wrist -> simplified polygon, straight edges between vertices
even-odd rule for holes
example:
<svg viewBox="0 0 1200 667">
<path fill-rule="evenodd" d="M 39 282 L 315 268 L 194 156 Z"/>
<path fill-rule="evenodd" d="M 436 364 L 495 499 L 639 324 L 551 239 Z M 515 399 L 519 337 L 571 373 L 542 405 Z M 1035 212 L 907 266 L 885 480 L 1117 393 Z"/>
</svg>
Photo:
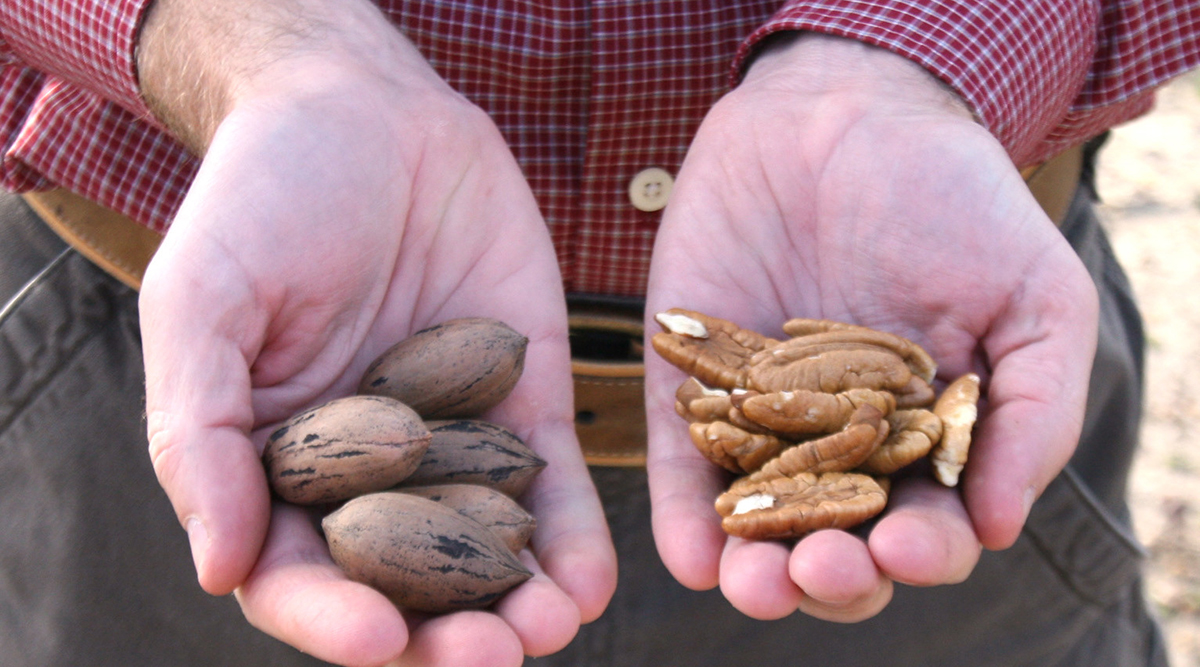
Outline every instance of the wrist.
<svg viewBox="0 0 1200 667">
<path fill-rule="evenodd" d="M 970 109 L 954 91 L 919 65 L 890 51 L 858 41 L 816 33 L 792 32 L 780 33 L 766 41 L 748 67 L 741 85 L 779 92 L 785 92 L 828 101 L 864 113 L 878 110 L 901 111 L 906 109 L 945 113 L 962 118 L 973 119 Z"/>
<path fill-rule="evenodd" d="M 193 151 L 203 154 L 221 122 L 237 108 L 266 100 L 292 101 L 350 90 L 363 81 L 404 86 L 444 86 L 413 46 L 394 28 L 372 3 L 367 0 L 330 4 L 314 0 L 216 0 L 200 3 L 183 0 L 157 0 L 147 17 L 140 36 L 137 57 L 141 93 L 157 118 Z"/>
</svg>

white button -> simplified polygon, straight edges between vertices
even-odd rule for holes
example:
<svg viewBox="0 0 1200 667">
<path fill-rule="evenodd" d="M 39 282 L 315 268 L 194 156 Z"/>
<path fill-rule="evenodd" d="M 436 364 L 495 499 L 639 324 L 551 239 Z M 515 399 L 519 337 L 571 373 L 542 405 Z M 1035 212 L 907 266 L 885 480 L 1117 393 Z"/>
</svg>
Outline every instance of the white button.
<svg viewBox="0 0 1200 667">
<path fill-rule="evenodd" d="M 629 198 L 634 207 L 641 211 L 648 212 L 658 211 L 665 207 L 673 186 L 673 178 L 666 170 L 656 167 L 651 167 L 641 171 L 634 176 L 629 185 Z"/>
</svg>

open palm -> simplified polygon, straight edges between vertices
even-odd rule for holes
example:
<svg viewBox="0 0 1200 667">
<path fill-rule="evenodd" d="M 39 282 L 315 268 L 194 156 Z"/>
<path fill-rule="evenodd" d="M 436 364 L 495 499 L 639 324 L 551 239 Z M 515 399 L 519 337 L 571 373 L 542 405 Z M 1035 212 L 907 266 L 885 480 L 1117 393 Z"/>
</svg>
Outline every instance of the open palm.
<svg viewBox="0 0 1200 667">
<path fill-rule="evenodd" d="M 656 542 L 666 565 L 681 582 L 696 589 L 719 585 L 735 607 L 752 616 L 772 619 L 799 609 L 826 619 L 852 621 L 872 616 L 889 602 L 892 580 L 921 586 L 957 582 L 968 576 L 982 548 L 1003 548 L 1014 542 L 1033 500 L 1068 459 L 1077 442 L 1096 335 L 1096 295 L 1087 274 L 1067 244 L 1033 199 L 1003 150 L 934 79 L 896 55 L 831 38 L 807 36 L 762 55 L 740 87 L 720 101 L 705 120 L 682 167 L 656 244 L 649 288 L 648 313 L 677 306 L 702 311 L 775 336 L 788 317 L 817 317 L 853 322 L 903 335 L 923 345 L 939 361 L 942 381 L 972 370 L 984 377 L 987 400 L 961 493 L 914 478 L 896 485 L 889 508 L 865 540 L 842 531 L 820 531 L 789 546 L 725 538 L 711 503 L 728 480 L 695 451 L 673 410 L 673 393 L 683 375 L 656 358 L 648 361 L 647 376 L 651 436 L 650 475 Z"/>
<path fill-rule="evenodd" d="M 398 81 L 351 69 L 324 81 L 303 57 L 280 68 L 277 78 L 222 120 L 181 210 L 146 275 L 141 304 L 147 374 L 148 423 L 155 469 L 189 534 L 201 584 L 214 595 L 236 590 L 246 616 L 254 625 L 322 659 L 345 664 L 380 664 L 404 652 L 405 660 L 430 664 L 519 664 L 523 655 L 556 651 L 603 608 L 615 582 L 615 565 L 601 510 L 574 439 L 565 310 L 554 252 L 534 200 L 500 134 L 482 112 L 455 94 L 426 68 Z M 409 624 L 381 594 L 343 579 L 305 512 L 271 503 L 258 453 L 271 426 L 312 404 L 352 392 L 367 365 L 387 347 L 420 328 L 458 316 L 492 316 L 529 337 L 525 375 L 505 403 L 487 417 L 517 431 L 550 464 L 524 499 L 540 523 L 525 564 L 538 574 L 501 602 L 496 613 L 465 612 Z"/>
</svg>

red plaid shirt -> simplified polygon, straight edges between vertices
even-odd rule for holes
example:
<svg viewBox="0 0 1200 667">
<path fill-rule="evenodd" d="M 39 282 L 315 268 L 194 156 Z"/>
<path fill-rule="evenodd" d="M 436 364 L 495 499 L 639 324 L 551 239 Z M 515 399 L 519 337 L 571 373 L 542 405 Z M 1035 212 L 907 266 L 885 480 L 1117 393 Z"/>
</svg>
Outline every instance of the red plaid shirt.
<svg viewBox="0 0 1200 667">
<path fill-rule="evenodd" d="M 763 36 L 779 30 L 809 30 L 841 35 L 882 46 L 917 61 L 957 90 L 1020 165 L 1034 163 L 1149 109 L 1154 87 L 1200 63 L 1200 4 L 1187 0 L 1106 0 L 1102 3 L 1052 0 L 735 0 L 728 2 L 617 0 L 549 3 L 520 0 L 381 0 L 380 5 L 450 83 L 492 114 L 524 168 L 550 226 L 568 290 L 623 295 L 643 293 L 651 246 L 660 215 L 635 210 L 627 196 L 630 177 L 650 165 L 675 172 L 704 113 L 735 77 L 741 62 Z M 0 184 L 17 191 L 63 186 L 123 212 L 156 229 L 165 231 L 199 163 L 152 121 L 138 93 L 133 55 L 139 22 L 150 0 L 5 0 L 0 6 Z"/>
</svg>

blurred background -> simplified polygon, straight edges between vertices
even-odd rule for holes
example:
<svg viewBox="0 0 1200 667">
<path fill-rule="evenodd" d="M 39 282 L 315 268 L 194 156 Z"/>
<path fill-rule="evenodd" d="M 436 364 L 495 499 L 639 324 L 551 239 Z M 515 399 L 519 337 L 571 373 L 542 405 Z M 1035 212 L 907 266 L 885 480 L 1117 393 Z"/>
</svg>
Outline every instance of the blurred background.
<svg viewBox="0 0 1200 667">
<path fill-rule="evenodd" d="M 1147 593 L 1163 624 L 1174 667 L 1200 667 L 1200 71 L 1175 80 L 1161 92 L 1154 112 L 1115 130 L 1102 155 L 1097 184 L 1102 200 L 1101 215 L 1119 259 L 1126 268 L 1144 315 L 1148 340 L 1146 410 L 1141 449 L 1136 461 L 1130 490 L 1135 529 L 1149 550 Z"/>
</svg>

